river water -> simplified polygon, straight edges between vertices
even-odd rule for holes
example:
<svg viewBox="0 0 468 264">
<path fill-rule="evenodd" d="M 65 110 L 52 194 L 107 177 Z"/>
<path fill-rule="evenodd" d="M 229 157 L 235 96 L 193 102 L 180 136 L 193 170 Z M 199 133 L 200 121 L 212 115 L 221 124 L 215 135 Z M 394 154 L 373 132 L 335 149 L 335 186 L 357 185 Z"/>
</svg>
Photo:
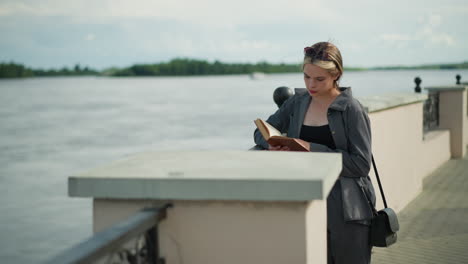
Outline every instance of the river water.
<svg viewBox="0 0 468 264">
<path fill-rule="evenodd" d="M 277 109 L 271 98 L 274 90 L 277 86 L 304 87 L 301 74 L 273 74 L 259 80 L 252 80 L 246 75 L 224 76 L 116 78 L 92 77 L 67 77 L 0 80 L 0 263 L 37 263 L 45 260 L 91 235 L 91 198 L 68 198 L 67 193 L 67 177 L 89 169 L 139 152 L 170 150 L 245 150 L 253 146 L 252 133 L 254 129 L 253 119 L 266 118 Z M 355 95 L 360 96 L 413 91 L 415 75 L 423 79 L 422 86 L 454 84 L 456 73 L 468 78 L 468 70 L 460 71 L 411 70 L 407 71 L 367 71 L 346 73 L 341 81 L 342 86 L 351 86 Z"/>
</svg>

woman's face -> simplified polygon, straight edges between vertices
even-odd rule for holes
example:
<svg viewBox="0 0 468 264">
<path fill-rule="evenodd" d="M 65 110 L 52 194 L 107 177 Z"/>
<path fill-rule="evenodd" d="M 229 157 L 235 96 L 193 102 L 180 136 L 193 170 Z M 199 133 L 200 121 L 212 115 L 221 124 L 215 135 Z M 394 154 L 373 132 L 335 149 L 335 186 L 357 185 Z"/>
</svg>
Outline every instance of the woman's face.
<svg viewBox="0 0 468 264">
<path fill-rule="evenodd" d="M 303 72 L 304 74 L 304 81 L 307 89 L 310 95 L 314 97 L 317 96 L 326 96 L 333 92 L 334 88 L 334 81 L 336 78 L 336 76 L 332 76 L 329 72 L 313 64 L 305 64 Z"/>
</svg>

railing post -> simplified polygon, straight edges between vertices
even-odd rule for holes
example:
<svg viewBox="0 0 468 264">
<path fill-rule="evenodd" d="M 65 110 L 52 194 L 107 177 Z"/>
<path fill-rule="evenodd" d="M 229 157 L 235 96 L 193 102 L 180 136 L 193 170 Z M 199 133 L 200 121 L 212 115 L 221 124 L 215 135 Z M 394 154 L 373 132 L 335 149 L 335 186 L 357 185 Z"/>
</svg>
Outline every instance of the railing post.
<svg viewBox="0 0 468 264">
<path fill-rule="evenodd" d="M 421 89 L 420 84 L 422 83 L 422 79 L 419 77 L 415 77 L 414 81 L 416 85 L 415 90 L 416 93 L 421 93 Z"/>
<path fill-rule="evenodd" d="M 278 108 L 280 108 L 284 102 L 294 95 L 293 94 L 292 90 L 289 87 L 283 86 L 276 88 L 273 94 L 273 99 L 276 104 L 277 104 Z"/>
<path fill-rule="evenodd" d="M 147 231 L 145 238 L 147 249 L 148 259 L 149 263 L 153 263 L 158 264 L 159 255 L 158 234 L 158 227 L 156 226 Z"/>
</svg>

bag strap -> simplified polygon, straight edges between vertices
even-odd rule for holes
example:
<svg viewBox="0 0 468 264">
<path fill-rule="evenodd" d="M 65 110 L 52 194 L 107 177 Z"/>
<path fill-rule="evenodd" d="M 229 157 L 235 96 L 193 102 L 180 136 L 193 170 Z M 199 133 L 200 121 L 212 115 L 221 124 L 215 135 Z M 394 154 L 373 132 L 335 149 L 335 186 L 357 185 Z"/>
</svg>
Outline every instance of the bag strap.
<svg viewBox="0 0 468 264">
<path fill-rule="evenodd" d="M 388 208 L 386 200 L 383 189 L 378 172 L 376 166 L 373 155 L 372 156 L 372 162 L 374 170 L 378 183 L 379 187 L 382 197 L 385 209 L 386 208 Z"/>
</svg>

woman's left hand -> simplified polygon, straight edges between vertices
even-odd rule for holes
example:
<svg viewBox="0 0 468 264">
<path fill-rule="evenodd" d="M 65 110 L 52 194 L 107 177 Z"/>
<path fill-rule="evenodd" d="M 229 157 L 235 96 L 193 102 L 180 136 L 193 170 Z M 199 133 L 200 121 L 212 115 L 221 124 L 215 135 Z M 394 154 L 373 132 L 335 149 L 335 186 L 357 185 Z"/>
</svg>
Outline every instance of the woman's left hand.
<svg viewBox="0 0 468 264">
<path fill-rule="evenodd" d="M 272 151 L 288 151 L 290 150 L 289 147 L 285 146 L 278 145 L 276 146 L 269 145 L 269 150 Z"/>
</svg>

